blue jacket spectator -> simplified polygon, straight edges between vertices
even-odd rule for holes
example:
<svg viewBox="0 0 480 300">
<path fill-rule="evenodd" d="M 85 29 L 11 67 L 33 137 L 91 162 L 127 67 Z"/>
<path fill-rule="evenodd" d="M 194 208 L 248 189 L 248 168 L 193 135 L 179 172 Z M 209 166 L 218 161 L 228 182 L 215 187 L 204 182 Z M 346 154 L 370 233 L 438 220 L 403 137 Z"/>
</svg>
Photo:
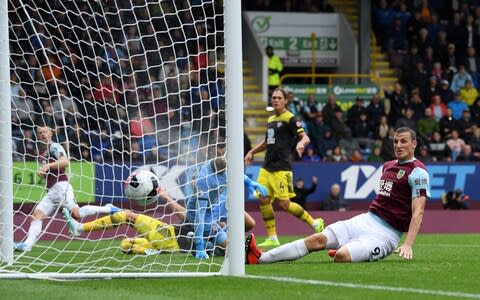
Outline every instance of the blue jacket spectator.
<svg viewBox="0 0 480 300">
<path fill-rule="evenodd" d="M 452 101 L 448 103 L 448 107 L 452 110 L 452 116 L 455 120 L 459 120 L 462 117 L 463 113 L 464 110 L 468 109 L 468 105 L 463 101 L 462 101 L 459 93 L 457 93 L 456 95 L 455 93 L 454 101 Z"/>
</svg>

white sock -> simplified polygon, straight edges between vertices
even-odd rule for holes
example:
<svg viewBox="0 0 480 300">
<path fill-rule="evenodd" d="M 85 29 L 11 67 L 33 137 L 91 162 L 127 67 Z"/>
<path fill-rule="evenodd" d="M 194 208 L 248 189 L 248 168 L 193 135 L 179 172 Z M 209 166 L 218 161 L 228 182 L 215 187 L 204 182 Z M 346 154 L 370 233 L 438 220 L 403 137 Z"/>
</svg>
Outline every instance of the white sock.
<svg viewBox="0 0 480 300">
<path fill-rule="evenodd" d="M 42 220 L 40 219 L 33 219 L 30 224 L 30 225 L 28 233 L 26 241 L 25 239 L 25 244 L 30 248 L 34 245 L 38 238 L 42 230 Z"/>
<path fill-rule="evenodd" d="M 111 208 L 107 206 L 106 206 L 87 205 L 80 207 L 79 211 L 80 215 L 81 218 L 99 213 L 103 213 L 107 214 L 111 212 Z"/>
<path fill-rule="evenodd" d="M 259 260 L 260 263 L 270 263 L 280 261 L 287 261 L 296 260 L 305 256 L 309 253 L 307 248 L 303 239 L 288 243 L 276 248 L 262 254 Z"/>
</svg>

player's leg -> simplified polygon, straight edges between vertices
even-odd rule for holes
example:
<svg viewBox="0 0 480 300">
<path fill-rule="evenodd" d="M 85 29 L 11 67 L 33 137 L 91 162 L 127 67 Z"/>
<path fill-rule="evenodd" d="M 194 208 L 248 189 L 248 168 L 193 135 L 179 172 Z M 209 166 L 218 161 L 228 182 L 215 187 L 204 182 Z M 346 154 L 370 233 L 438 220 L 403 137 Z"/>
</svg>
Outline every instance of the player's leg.
<svg viewBox="0 0 480 300">
<path fill-rule="evenodd" d="M 254 228 L 256 225 L 256 223 L 252 216 L 246 212 L 244 212 L 245 221 L 245 231 L 247 232 Z"/>
<path fill-rule="evenodd" d="M 74 198 L 73 188 L 70 183 L 66 181 L 62 181 L 54 185 L 57 190 L 58 196 L 61 205 L 69 210 L 73 218 L 77 219 L 77 220 L 84 217 L 101 213 L 103 214 L 114 213 L 121 210 L 120 209 L 110 204 L 104 205 L 106 206 L 87 205 L 80 207 L 77 204 Z"/>
<path fill-rule="evenodd" d="M 26 251 L 30 251 L 33 246 L 36 242 L 40 235 L 42 230 L 42 223 L 43 218 L 47 217 L 52 215 L 55 210 L 57 206 L 54 200 L 56 192 L 54 188 L 55 184 L 47 193 L 37 205 L 35 208 L 31 218 L 30 226 L 28 231 L 27 236 L 24 242 L 14 244 L 14 250 L 19 251 L 25 252 Z"/>
<path fill-rule="evenodd" d="M 266 188 L 268 192 L 268 197 L 259 197 L 260 205 L 260 210 L 266 231 L 267 235 L 267 239 L 263 243 L 259 244 L 265 247 L 274 247 L 280 245 L 280 243 L 277 236 L 276 227 L 275 215 L 271 200 L 274 194 L 274 188 L 273 184 L 275 184 L 273 175 L 269 172 L 263 168 L 260 168 L 257 180 L 257 182 Z"/>
<path fill-rule="evenodd" d="M 108 229 L 115 227 L 119 225 L 127 223 L 129 220 L 134 219 L 137 214 L 132 212 L 128 210 L 122 210 L 111 215 L 105 216 L 86 223 L 80 223 L 73 219 L 68 209 L 64 207 L 63 211 L 65 219 L 69 228 L 70 234 L 73 236 L 78 236 L 86 232 Z"/>
<path fill-rule="evenodd" d="M 304 239 L 300 239 L 280 246 L 266 252 L 262 252 L 255 244 L 255 239 L 253 234 L 249 234 L 246 240 L 246 261 L 248 264 L 271 263 L 282 261 L 290 261 L 299 259 L 305 256 L 311 252 L 319 251 L 327 248 L 327 237 L 322 233 L 315 233 Z"/>
<path fill-rule="evenodd" d="M 290 201 L 290 197 L 291 198 L 295 197 L 293 186 L 293 175 L 291 171 L 279 171 L 274 173 L 276 180 L 278 184 L 276 191 L 275 198 L 279 200 L 279 206 L 284 210 L 288 212 L 292 215 L 300 219 L 310 226 L 315 232 L 319 232 L 323 231 L 324 227 L 324 222 L 322 218 L 314 219 L 300 204 Z"/>
</svg>

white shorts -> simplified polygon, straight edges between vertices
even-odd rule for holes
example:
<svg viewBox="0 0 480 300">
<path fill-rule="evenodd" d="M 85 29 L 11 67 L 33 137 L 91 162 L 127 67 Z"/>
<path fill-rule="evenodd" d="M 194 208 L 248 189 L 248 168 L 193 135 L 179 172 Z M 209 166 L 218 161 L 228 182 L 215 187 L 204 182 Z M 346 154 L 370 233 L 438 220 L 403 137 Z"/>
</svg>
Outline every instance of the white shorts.
<svg viewBox="0 0 480 300">
<path fill-rule="evenodd" d="M 350 219 L 336 222 L 326 227 L 322 233 L 327 237 L 327 249 L 338 249 L 345 245 L 349 252 L 352 262 L 375 261 L 383 258 L 391 254 L 397 247 L 402 233 L 398 231 L 379 217 L 370 212 L 361 214 Z"/>
<path fill-rule="evenodd" d="M 68 181 L 61 181 L 56 183 L 49 189 L 47 193 L 37 205 L 36 208 L 42 211 L 45 216 L 52 216 L 52 215 L 58 207 L 65 207 L 70 211 L 77 205 L 74 199 L 73 189 L 71 185 Z"/>
</svg>

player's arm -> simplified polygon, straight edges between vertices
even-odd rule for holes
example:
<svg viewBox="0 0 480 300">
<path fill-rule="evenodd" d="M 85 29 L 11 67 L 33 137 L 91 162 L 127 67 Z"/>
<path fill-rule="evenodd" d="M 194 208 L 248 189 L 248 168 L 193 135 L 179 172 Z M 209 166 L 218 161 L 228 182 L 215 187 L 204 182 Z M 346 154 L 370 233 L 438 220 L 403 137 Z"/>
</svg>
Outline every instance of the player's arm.
<svg viewBox="0 0 480 300">
<path fill-rule="evenodd" d="M 181 205 L 177 203 L 177 201 L 170 197 L 170 196 L 167 192 L 162 190 L 159 194 L 159 198 L 160 197 L 166 202 L 166 206 L 182 221 L 186 221 L 186 208 Z"/>
<path fill-rule="evenodd" d="M 413 245 L 420 229 L 422 222 L 426 200 L 427 199 L 424 195 L 420 197 L 417 197 L 412 200 L 412 216 L 407 234 L 404 242 L 397 250 L 399 256 L 405 259 L 413 259 Z"/>
<path fill-rule="evenodd" d="M 299 157 L 302 157 L 304 151 L 306 147 L 310 142 L 310 140 L 307 134 L 303 131 L 299 133 L 298 134 L 298 135 L 300 139 L 296 146 L 296 151 Z"/>
<path fill-rule="evenodd" d="M 429 176 L 425 169 L 415 168 L 412 172 L 408 179 L 408 184 L 410 185 L 412 192 L 412 215 L 404 243 L 395 251 L 398 252 L 399 256 L 405 259 L 413 259 L 413 245 L 420 229 L 422 223 L 426 202 L 429 196 L 430 198 L 429 183 Z"/>
<path fill-rule="evenodd" d="M 253 158 L 253 155 L 259 152 L 260 152 L 264 151 L 267 147 L 267 142 L 265 138 L 263 141 L 263 142 L 257 145 L 248 152 L 245 157 L 245 164 L 248 165 L 252 162 Z"/>
</svg>

